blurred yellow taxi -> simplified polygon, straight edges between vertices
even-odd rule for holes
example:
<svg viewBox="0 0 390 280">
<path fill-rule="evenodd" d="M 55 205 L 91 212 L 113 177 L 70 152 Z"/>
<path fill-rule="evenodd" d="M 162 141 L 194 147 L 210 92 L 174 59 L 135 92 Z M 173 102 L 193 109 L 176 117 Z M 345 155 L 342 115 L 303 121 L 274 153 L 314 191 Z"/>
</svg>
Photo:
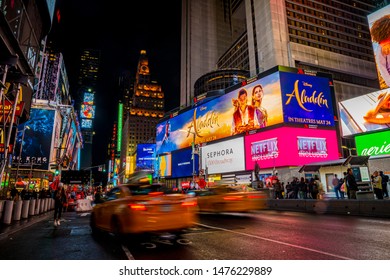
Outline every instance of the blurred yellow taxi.
<svg viewBox="0 0 390 280">
<path fill-rule="evenodd" d="M 127 234 L 169 232 L 174 233 L 193 226 L 197 221 L 197 201 L 195 197 L 187 194 L 172 193 L 162 184 L 156 183 L 152 184 L 140 181 L 141 182 L 120 185 L 115 187 L 108 192 L 102 200 L 93 207 L 91 215 L 90 225 L 93 232 L 105 231 L 120 236 Z"/>
<path fill-rule="evenodd" d="M 200 212 L 214 212 L 218 213 L 223 212 L 245 212 L 264 209 L 267 207 L 267 200 L 268 196 L 264 192 L 255 190 L 246 186 L 225 186 L 221 185 L 202 190 L 195 191 L 195 195 L 198 201 L 198 207 Z"/>
</svg>

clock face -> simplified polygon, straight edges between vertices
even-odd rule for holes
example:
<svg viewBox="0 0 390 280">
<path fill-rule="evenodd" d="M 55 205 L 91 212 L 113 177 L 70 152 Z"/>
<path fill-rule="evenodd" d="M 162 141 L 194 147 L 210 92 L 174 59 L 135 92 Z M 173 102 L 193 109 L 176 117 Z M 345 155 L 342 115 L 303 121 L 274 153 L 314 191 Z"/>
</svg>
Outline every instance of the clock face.
<svg viewBox="0 0 390 280">
<path fill-rule="evenodd" d="M 147 72 L 149 71 L 148 66 L 144 65 L 142 65 L 141 68 L 142 71 Z"/>
</svg>

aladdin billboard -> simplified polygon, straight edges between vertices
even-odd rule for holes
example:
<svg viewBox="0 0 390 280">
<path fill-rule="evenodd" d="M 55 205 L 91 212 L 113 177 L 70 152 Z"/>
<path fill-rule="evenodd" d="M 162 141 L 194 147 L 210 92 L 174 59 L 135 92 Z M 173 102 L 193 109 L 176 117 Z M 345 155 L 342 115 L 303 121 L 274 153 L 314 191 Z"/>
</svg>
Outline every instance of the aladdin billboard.
<svg viewBox="0 0 390 280">
<path fill-rule="evenodd" d="M 368 134 L 357 136 L 355 136 L 356 149 L 359 156 L 390 156 L 390 132 L 388 129 L 387 131 L 379 132 Z"/>
<path fill-rule="evenodd" d="M 209 174 L 222 173 L 238 171 L 243 171 L 245 170 L 244 145 L 244 137 L 239 137 L 234 139 L 219 142 L 214 144 L 210 144 L 202 146 L 201 150 L 202 168 L 207 169 Z"/>
<path fill-rule="evenodd" d="M 299 125 L 309 125 L 335 127 L 333 104 L 330 78 L 296 73 L 298 69 L 282 67 L 276 67 L 277 71 L 266 73 L 261 77 L 246 84 L 210 101 L 203 103 L 158 124 L 156 131 L 156 153 L 160 154 L 188 147 L 193 143 L 197 144 L 209 142 L 244 133 L 258 130 L 284 123 Z M 286 69 L 286 73 L 279 69 Z"/>
<path fill-rule="evenodd" d="M 337 135 L 335 130 L 300 128 L 282 127 L 271 130 L 245 136 L 245 164 L 246 170 L 253 170 L 256 162 L 258 162 L 260 168 L 268 168 L 286 166 L 298 166 L 312 163 L 339 159 Z"/>
<path fill-rule="evenodd" d="M 378 91 L 343 101 L 339 103 L 340 122 L 343 136 L 352 135 L 367 132 L 388 129 L 390 126 L 390 94 L 387 89 Z"/>
</svg>

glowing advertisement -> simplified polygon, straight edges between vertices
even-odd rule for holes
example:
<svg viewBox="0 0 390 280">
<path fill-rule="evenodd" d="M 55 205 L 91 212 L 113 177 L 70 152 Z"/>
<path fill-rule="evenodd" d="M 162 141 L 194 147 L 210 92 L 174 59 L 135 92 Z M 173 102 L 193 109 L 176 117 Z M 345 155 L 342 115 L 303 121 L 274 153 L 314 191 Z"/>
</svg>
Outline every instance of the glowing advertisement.
<svg viewBox="0 0 390 280">
<path fill-rule="evenodd" d="M 189 147 L 193 141 L 194 135 L 196 144 L 208 142 L 224 138 L 251 130 L 259 129 L 278 124 L 283 122 L 283 118 L 281 92 L 279 78 L 279 72 L 275 72 L 240 88 L 232 91 L 212 100 L 180 114 L 157 125 L 156 140 L 157 148 L 156 146 L 157 154 Z M 238 110 L 240 106 L 247 107 L 246 113 L 241 116 Z"/>
<path fill-rule="evenodd" d="M 155 144 L 152 144 L 146 143 L 144 144 L 137 144 L 136 159 L 136 167 L 139 169 L 153 169 L 155 161 Z"/>
<path fill-rule="evenodd" d="M 94 105 L 94 94 L 92 93 L 85 92 L 84 95 L 83 104 L 90 105 Z"/>
<path fill-rule="evenodd" d="M 244 134 L 250 131 L 260 131 L 265 128 L 283 123 L 324 126 L 330 127 L 335 126 L 330 85 L 331 81 L 327 78 L 289 72 L 276 71 L 268 75 L 227 93 L 212 100 L 190 109 L 158 124 L 156 131 L 156 150 L 158 154 L 189 147 L 193 141 L 198 144 L 217 140 L 235 135 Z"/>
<path fill-rule="evenodd" d="M 49 170 L 49 163 L 53 131 L 54 126 L 55 110 L 31 108 L 30 113 L 30 119 L 24 125 L 30 128 L 24 131 L 24 135 L 21 154 L 20 165 L 24 167 L 28 166 L 37 169 Z M 24 127 L 22 126 L 18 127 L 21 131 Z M 21 138 L 16 140 L 21 143 Z M 22 137 L 21 132 L 18 137 Z"/>
<path fill-rule="evenodd" d="M 253 170 L 256 162 L 257 161 L 261 169 L 283 166 L 298 166 L 316 162 L 339 159 L 337 135 L 335 130 L 326 130 L 302 128 L 283 127 L 246 136 L 245 137 L 245 165 L 247 170 Z"/>
<path fill-rule="evenodd" d="M 80 116 L 81 118 L 94 119 L 95 117 L 95 107 L 97 106 L 93 105 L 81 104 L 81 109 Z"/>
<path fill-rule="evenodd" d="M 232 140 L 223 141 L 213 144 L 209 144 L 201 147 L 202 168 L 207 169 L 209 174 L 219 173 L 234 172 L 238 171 L 245 170 L 244 145 L 244 138 L 242 137 L 231 139 Z"/>
<path fill-rule="evenodd" d="M 390 58 L 389 50 L 390 46 L 390 38 L 387 31 L 389 25 L 390 11 L 390 4 L 367 16 L 371 37 L 374 53 L 377 70 L 381 89 L 390 88 L 390 73 L 388 69 L 387 62 Z"/>
<path fill-rule="evenodd" d="M 280 72 L 280 80 L 282 91 L 284 122 L 298 124 L 306 124 L 326 126 L 334 126 L 334 115 L 330 87 L 328 78 L 284 72 Z"/>
<path fill-rule="evenodd" d="M 191 148 L 189 149 L 185 149 L 172 153 L 172 178 L 183 177 L 190 177 L 193 175 L 193 171 L 197 174 L 198 174 L 199 166 L 199 156 L 195 153 L 193 161 L 192 159 L 192 150 Z M 195 166 L 192 165 L 195 164 Z"/>
<path fill-rule="evenodd" d="M 390 155 L 390 131 L 389 130 L 370 134 L 361 135 L 359 136 L 355 136 L 356 149 L 358 156 L 386 156 Z"/>
<path fill-rule="evenodd" d="M 156 159 L 156 165 L 154 169 L 155 170 L 154 177 L 163 177 L 170 176 L 172 175 L 171 162 L 171 154 L 167 154 L 163 155 L 159 155 Z"/>
<path fill-rule="evenodd" d="M 93 125 L 93 123 L 92 119 L 81 119 L 81 128 L 88 129 L 92 129 Z"/>
<path fill-rule="evenodd" d="M 339 106 L 340 122 L 343 136 L 352 135 L 367 132 L 388 129 L 390 126 L 390 93 L 385 89 L 350 99 L 339 102 Z"/>
</svg>

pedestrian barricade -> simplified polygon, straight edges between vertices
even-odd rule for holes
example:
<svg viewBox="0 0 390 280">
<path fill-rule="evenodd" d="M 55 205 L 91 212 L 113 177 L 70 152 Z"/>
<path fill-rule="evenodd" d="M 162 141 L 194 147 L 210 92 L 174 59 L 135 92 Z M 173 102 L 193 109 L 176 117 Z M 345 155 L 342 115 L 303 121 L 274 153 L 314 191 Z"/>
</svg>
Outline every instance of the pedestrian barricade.
<svg viewBox="0 0 390 280">
<path fill-rule="evenodd" d="M 14 203 L 14 201 L 10 200 L 6 200 L 4 210 L 4 216 L 3 223 L 6 224 L 11 224 L 13 211 Z"/>
<path fill-rule="evenodd" d="M 14 202 L 13 216 L 13 220 L 19 221 L 21 217 L 22 208 L 23 202 L 22 200 L 18 200 Z"/>
<path fill-rule="evenodd" d="M 37 215 L 40 214 L 40 209 L 41 199 L 37 199 L 36 202 L 35 214 Z"/>
<path fill-rule="evenodd" d="M 88 211 L 92 210 L 92 207 L 91 200 L 87 199 L 79 199 L 75 202 L 77 203 L 76 207 L 76 211 L 78 212 L 83 211 Z"/>
<path fill-rule="evenodd" d="M 0 200 L 0 221 L 2 219 L 4 210 L 5 200 Z"/>
<path fill-rule="evenodd" d="M 29 215 L 31 216 L 35 215 L 35 211 L 36 199 L 32 199 L 31 201 L 30 199 L 29 210 Z"/>
<path fill-rule="evenodd" d="M 29 209 L 30 201 L 31 200 L 23 200 L 22 203 L 22 205 L 21 218 L 25 219 L 28 218 Z"/>
</svg>

